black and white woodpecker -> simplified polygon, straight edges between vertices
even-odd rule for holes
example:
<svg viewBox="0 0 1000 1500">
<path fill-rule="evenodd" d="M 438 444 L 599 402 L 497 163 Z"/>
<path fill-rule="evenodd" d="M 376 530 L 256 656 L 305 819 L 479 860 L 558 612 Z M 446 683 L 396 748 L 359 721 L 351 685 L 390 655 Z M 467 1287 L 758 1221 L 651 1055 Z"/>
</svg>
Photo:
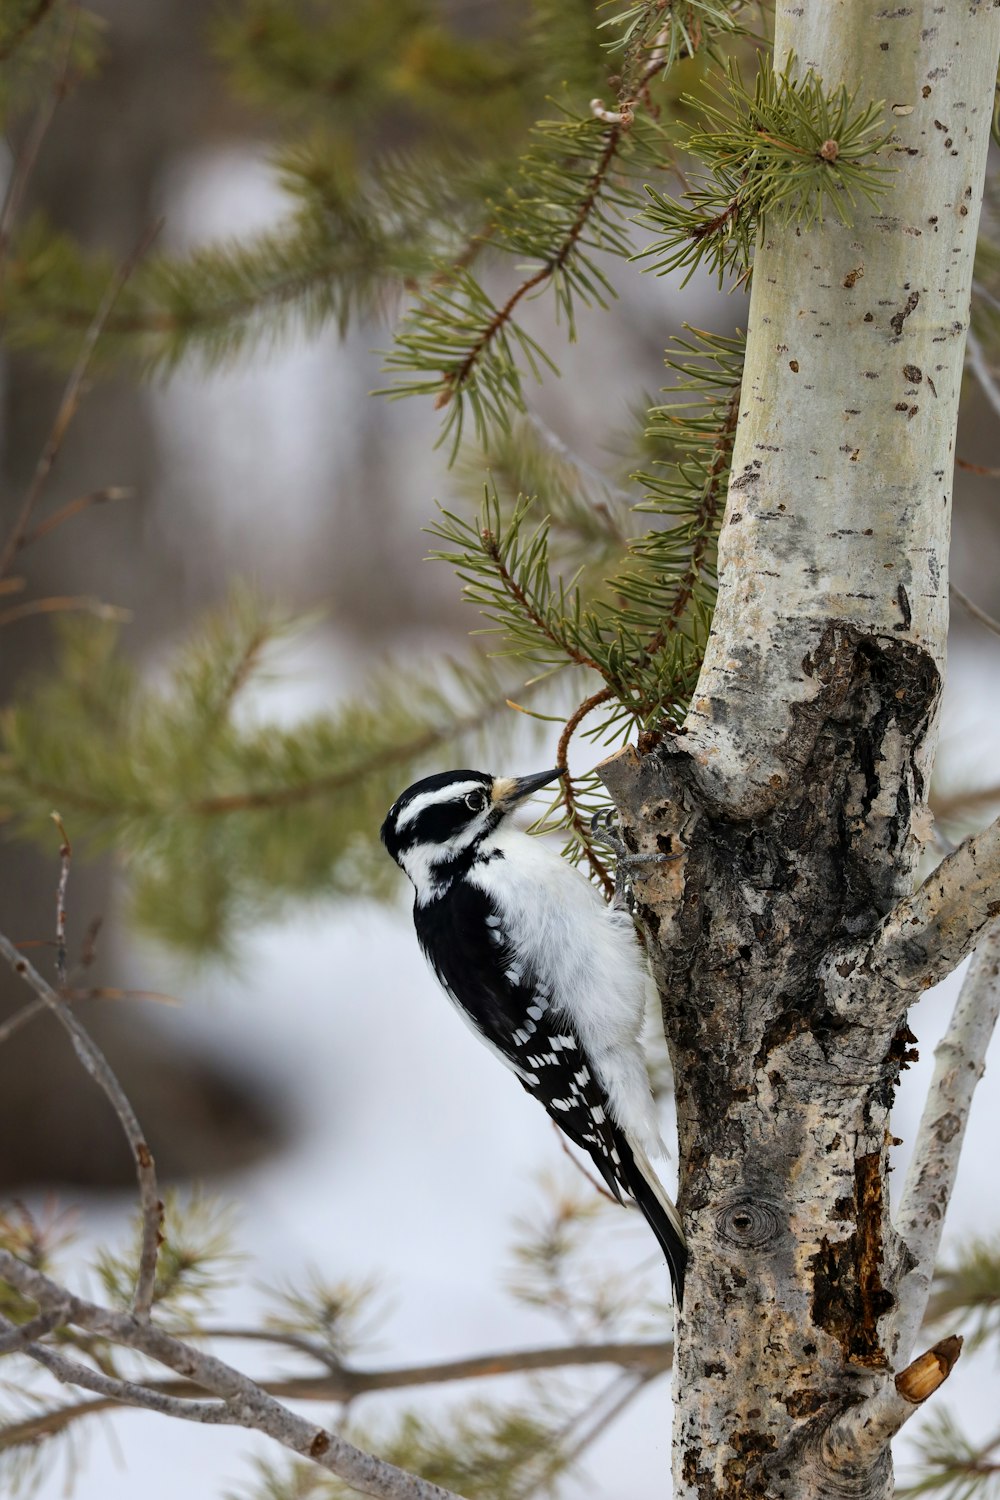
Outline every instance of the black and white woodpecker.
<svg viewBox="0 0 1000 1500">
<path fill-rule="evenodd" d="M 414 918 L 419 945 L 458 1012 L 575 1144 L 587 1151 L 616 1198 L 629 1194 L 645 1216 L 665 1255 L 678 1304 L 682 1297 L 686 1250 L 678 1213 L 648 1159 L 663 1152 L 640 1037 L 650 976 L 628 913 L 606 904 L 585 876 L 539 840 L 518 829 L 507 816 L 530 795 L 563 774 L 557 770 L 513 779 L 473 770 L 453 770 L 428 777 L 410 786 L 393 804 L 380 830 L 384 845 L 415 886 Z"/>
</svg>

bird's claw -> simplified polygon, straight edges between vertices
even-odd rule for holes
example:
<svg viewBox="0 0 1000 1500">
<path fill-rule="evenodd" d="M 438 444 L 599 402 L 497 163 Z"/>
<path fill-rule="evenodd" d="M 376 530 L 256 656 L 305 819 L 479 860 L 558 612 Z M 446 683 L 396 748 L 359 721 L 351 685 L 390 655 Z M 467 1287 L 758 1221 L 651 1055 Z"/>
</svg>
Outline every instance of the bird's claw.
<svg viewBox="0 0 1000 1500">
<path fill-rule="evenodd" d="M 597 810 L 593 815 L 590 823 L 591 835 L 594 841 L 611 848 L 619 859 L 627 853 L 625 845 L 618 828 L 618 813 L 615 807 L 606 807 Z"/>
<path fill-rule="evenodd" d="M 655 864 L 673 861 L 683 857 L 683 850 L 676 853 L 633 853 L 629 851 L 620 831 L 620 823 L 618 811 L 614 806 L 600 809 L 592 815 L 590 826 L 592 839 L 608 847 L 614 852 L 619 865 L 630 868 L 648 864 Z"/>
</svg>

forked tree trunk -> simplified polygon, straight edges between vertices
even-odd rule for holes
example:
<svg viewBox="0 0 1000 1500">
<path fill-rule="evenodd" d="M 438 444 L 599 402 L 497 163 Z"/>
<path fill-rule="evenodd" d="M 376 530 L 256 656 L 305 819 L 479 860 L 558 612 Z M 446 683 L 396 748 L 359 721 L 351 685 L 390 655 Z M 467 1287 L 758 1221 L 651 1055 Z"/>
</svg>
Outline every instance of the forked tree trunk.
<svg viewBox="0 0 1000 1500">
<path fill-rule="evenodd" d="M 720 551 L 721 587 L 709 648 L 685 729 L 642 756 L 624 751 L 601 771 L 637 848 L 684 853 L 635 881 L 637 911 L 649 935 L 677 1084 L 681 1193 L 692 1253 L 675 1359 L 674 1493 L 678 1498 L 888 1496 L 893 1492 L 888 1436 L 903 1420 L 892 1376 L 909 1358 L 908 1275 L 915 1259 L 889 1219 L 886 1171 L 892 1097 L 908 1045 L 906 1007 L 941 971 L 939 928 L 914 915 L 911 940 L 883 920 L 912 889 L 944 667 L 953 445 L 1000 34 L 997 0 L 915 0 L 903 6 L 866 0 L 789 0 L 777 7 L 775 59 L 884 103 L 894 140 L 883 156 L 896 170 L 875 210 L 859 204 L 851 229 L 830 220 L 809 230 L 766 228 L 756 254 L 740 419 Z"/>
</svg>

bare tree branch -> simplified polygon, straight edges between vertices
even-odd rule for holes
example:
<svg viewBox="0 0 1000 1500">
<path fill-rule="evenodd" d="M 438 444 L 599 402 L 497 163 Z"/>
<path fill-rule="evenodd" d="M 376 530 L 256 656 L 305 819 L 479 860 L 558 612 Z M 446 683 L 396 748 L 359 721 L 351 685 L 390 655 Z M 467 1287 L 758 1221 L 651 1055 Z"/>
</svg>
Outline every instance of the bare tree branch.
<svg viewBox="0 0 1000 1500">
<path fill-rule="evenodd" d="M 100 1408 L 122 1404 L 132 1405 L 174 1417 L 206 1423 L 227 1423 L 233 1426 L 235 1419 L 224 1401 L 182 1401 L 135 1382 L 110 1377 L 77 1360 L 72 1359 L 34 1341 L 40 1333 L 47 1332 L 65 1319 L 65 1309 L 61 1308 L 41 1315 L 19 1328 L 0 1318 L 0 1327 L 9 1330 L 0 1337 L 0 1349 L 16 1349 L 43 1366 L 61 1383 L 95 1391 L 106 1399 L 96 1404 Z"/>
<path fill-rule="evenodd" d="M 853 1020 L 870 1013 L 881 1019 L 902 1014 L 918 995 L 944 978 L 973 950 L 983 931 L 1000 913 L 1000 819 L 947 855 L 913 895 L 898 903 L 869 938 L 836 952 L 824 961 L 827 997 L 836 1012 Z"/>
<path fill-rule="evenodd" d="M 21 1325 L 16 1325 L 7 1319 L 0 1317 L 0 1355 L 4 1355 L 23 1352 L 30 1353 L 29 1347 L 38 1339 L 58 1327 L 65 1319 L 65 1308 L 60 1305 L 41 1313 Z"/>
<path fill-rule="evenodd" d="M 132 619 L 129 611 L 89 595 L 72 596 L 48 596 L 15 605 L 0 614 L 0 627 L 5 626 L 36 615 L 58 613 L 88 613 L 99 619 L 125 621 Z"/>
<path fill-rule="evenodd" d="M 133 1306 L 137 1315 L 147 1315 L 152 1304 L 162 1211 L 153 1157 L 131 1104 L 106 1059 L 70 1008 L 7 937 L 0 934 L 0 955 L 48 1007 L 69 1034 L 78 1057 L 86 1070 L 102 1090 L 115 1110 L 132 1152 L 138 1182 L 142 1224 L 140 1256 Z"/>
<path fill-rule="evenodd" d="M 617 1419 L 643 1390 L 650 1377 L 643 1375 L 633 1375 L 625 1374 L 614 1381 L 611 1386 L 601 1392 L 596 1400 L 583 1415 L 584 1420 L 577 1420 L 573 1426 L 584 1426 L 572 1446 L 560 1454 L 560 1464 L 563 1469 L 569 1468 Z"/>
<path fill-rule="evenodd" d="M 983 395 L 996 414 L 1000 417 L 1000 387 L 991 372 L 983 346 L 970 325 L 967 335 L 966 358 Z"/>
<path fill-rule="evenodd" d="M 5 1249 L 0 1249 L 0 1276 L 44 1311 L 59 1306 L 65 1309 L 65 1321 L 144 1354 L 190 1380 L 225 1403 L 233 1424 L 262 1433 L 378 1500 L 460 1500 L 452 1492 L 410 1474 L 363 1451 L 331 1431 L 321 1428 L 282 1405 L 256 1383 L 228 1364 L 163 1331 L 147 1317 L 112 1311 L 73 1295 L 49 1277 L 29 1266 Z M 137 1404 L 120 1393 L 115 1398 L 127 1404 Z M 214 1413 L 214 1403 L 202 1403 Z M 203 1420 L 219 1421 L 213 1414 Z"/>
<path fill-rule="evenodd" d="M 126 989 L 110 986 L 91 986 L 83 989 L 67 988 L 62 993 L 60 998 L 69 1003 L 89 1002 L 96 1000 L 120 1001 L 131 1000 L 147 1000 L 171 1006 L 179 1003 L 174 996 L 159 991 Z M 23 1026 L 42 1014 L 47 1013 L 49 1008 L 43 1001 L 36 1000 L 30 1002 L 0 1025 L 0 1047 Z"/>
<path fill-rule="evenodd" d="M 343 1366 L 318 1375 L 260 1381 L 263 1390 L 282 1401 L 345 1403 L 362 1395 L 476 1379 L 573 1367 L 613 1364 L 648 1381 L 671 1369 L 673 1342 L 638 1342 L 569 1345 L 480 1355 L 464 1359 L 371 1370 Z M 56 1434 L 79 1420 L 110 1408 L 116 1401 L 109 1397 L 41 1412 L 0 1429 L 0 1451 Z M 293 1335 L 262 1329 L 206 1329 L 196 1336 L 265 1342 L 297 1350 L 327 1364 L 327 1351 Z M 202 1388 L 190 1380 L 143 1381 L 145 1390 L 176 1399 L 193 1398 Z"/>
<path fill-rule="evenodd" d="M 828 1428 L 823 1441 L 823 1455 L 828 1467 L 834 1472 L 863 1467 L 878 1455 L 927 1398 L 948 1378 L 960 1354 L 963 1340 L 953 1335 L 926 1352 L 864 1402 L 851 1407 Z"/>
<path fill-rule="evenodd" d="M 901 1285 L 896 1333 L 898 1358 L 908 1359 L 926 1311 L 947 1208 L 953 1190 L 974 1091 L 984 1071 L 984 1058 L 1000 1014 L 1000 925 L 994 926 L 978 947 L 957 1000 L 946 1031 L 935 1051 L 935 1065 L 896 1219 L 896 1226 L 917 1263 Z"/>
<path fill-rule="evenodd" d="M 951 597 L 963 607 L 971 617 L 975 619 L 994 634 L 1000 635 L 1000 623 L 981 608 L 952 582 L 949 586 Z"/>
<path fill-rule="evenodd" d="M 136 492 L 133 488 L 122 486 L 108 486 L 84 494 L 65 504 L 30 531 L 21 536 L 19 550 L 28 547 L 48 535 L 69 520 L 90 509 L 104 503 L 133 498 Z"/>
</svg>

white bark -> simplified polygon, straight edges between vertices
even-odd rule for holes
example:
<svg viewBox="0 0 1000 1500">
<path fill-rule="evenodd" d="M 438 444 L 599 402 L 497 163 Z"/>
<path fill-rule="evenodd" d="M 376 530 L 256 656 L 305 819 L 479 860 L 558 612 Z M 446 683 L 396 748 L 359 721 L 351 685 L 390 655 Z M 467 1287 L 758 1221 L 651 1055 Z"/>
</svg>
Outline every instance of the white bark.
<svg viewBox="0 0 1000 1500">
<path fill-rule="evenodd" d="M 896 1323 L 897 1358 L 909 1358 L 926 1310 L 946 1214 L 958 1168 L 973 1095 L 985 1069 L 985 1055 L 1000 1016 L 1000 926 L 995 926 L 981 942 L 965 979 L 947 1029 L 935 1052 L 935 1065 L 896 1218 L 897 1231 L 902 1235 L 915 1262 L 900 1289 L 900 1311 Z"/>
<path fill-rule="evenodd" d="M 833 952 L 823 965 L 827 1002 L 843 1018 L 901 1020 L 910 1004 L 953 971 L 974 948 L 984 930 L 1000 915 L 1000 819 L 950 853 L 912 896 L 898 903 L 871 936 Z"/>
<path fill-rule="evenodd" d="M 962 849 L 915 897 L 913 814 L 925 804 L 945 655 L 951 479 L 972 270 L 1000 40 L 1000 8 L 990 0 L 920 0 L 897 6 L 858 0 L 780 0 L 776 20 L 776 59 L 885 104 L 892 175 L 876 208 L 859 204 L 851 229 L 831 220 L 806 230 L 765 225 L 754 265 L 745 379 L 720 554 L 720 592 L 705 662 L 683 733 L 610 760 L 601 772 L 639 852 L 668 847 L 685 855 L 666 866 L 637 868 L 635 912 L 646 928 L 675 1070 L 680 1146 L 680 1201 L 691 1254 L 684 1307 L 676 1323 L 674 1475 L 675 1500 L 818 1500 L 831 1494 L 885 1500 L 893 1488 L 888 1439 L 907 1409 L 892 1376 L 892 1323 L 910 1257 L 887 1212 L 889 1110 L 908 1039 L 899 1022 L 915 992 L 955 964 L 990 919 L 997 881 L 993 830 Z"/>
<path fill-rule="evenodd" d="M 886 1382 L 873 1397 L 851 1408 L 824 1431 L 822 1444 L 825 1461 L 831 1471 L 840 1473 L 861 1471 L 882 1452 L 916 1411 L 948 1378 L 961 1351 L 963 1339 L 952 1336 L 922 1354 L 890 1383 Z"/>
<path fill-rule="evenodd" d="M 833 621 L 917 645 L 943 671 L 947 622 L 947 568 L 954 442 L 997 52 L 998 16 L 991 2 L 879 5 L 867 0 L 786 0 L 777 7 L 775 53 L 777 67 L 794 52 L 799 74 L 811 66 L 831 88 L 843 82 L 864 101 L 883 98 L 894 141 L 884 157 L 896 170 L 876 208 L 860 204 L 850 228 L 831 221 L 804 233 L 764 230 L 755 263 L 746 366 L 731 488 L 720 545 L 722 581 L 708 653 L 686 728 L 710 782 L 719 784 L 728 805 L 749 809 L 788 783 L 785 749 L 798 709 L 822 692 L 823 639 Z M 917 766 L 924 774 L 934 747 L 926 735 Z"/>
</svg>

